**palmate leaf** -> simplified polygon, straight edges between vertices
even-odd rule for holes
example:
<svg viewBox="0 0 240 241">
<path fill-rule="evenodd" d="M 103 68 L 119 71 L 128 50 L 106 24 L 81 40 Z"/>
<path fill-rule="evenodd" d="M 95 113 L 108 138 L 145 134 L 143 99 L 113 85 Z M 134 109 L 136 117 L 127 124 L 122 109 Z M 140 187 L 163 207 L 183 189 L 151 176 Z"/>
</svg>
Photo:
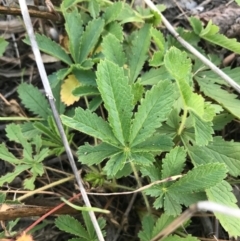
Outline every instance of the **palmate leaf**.
<svg viewBox="0 0 240 241">
<path fill-rule="evenodd" d="M 69 56 L 65 51 L 60 45 L 53 41 L 49 38 L 43 35 L 37 34 L 35 35 L 40 50 L 62 61 L 68 65 L 71 65 L 72 63 L 72 62 Z M 28 36 L 24 41 L 25 43 L 30 45 L 30 42 Z"/>
<path fill-rule="evenodd" d="M 106 59 L 113 62 L 121 67 L 125 64 L 126 60 L 125 53 L 124 55 L 123 47 L 119 40 L 113 35 L 112 34 L 108 34 L 107 36 L 103 38 L 103 42 L 102 45 L 103 51 L 102 51 Z"/>
<path fill-rule="evenodd" d="M 108 119 L 113 131 L 114 135 L 119 141 L 122 145 L 126 144 L 128 141 L 130 129 L 130 125 L 132 114 L 133 104 L 133 98 L 130 85 L 128 85 L 128 79 L 124 74 L 124 70 L 117 65 L 109 61 L 105 60 L 100 62 L 98 66 L 97 75 L 97 82 L 100 93 L 104 102 L 104 105 L 108 112 Z"/>
<path fill-rule="evenodd" d="M 219 183 L 226 177 L 227 169 L 225 164 L 219 163 L 208 163 L 210 164 L 200 165 L 194 168 L 185 175 L 180 179 L 169 187 L 168 189 L 168 193 L 179 193 L 177 192 L 185 193 L 198 192 L 203 191 L 208 188 L 212 187 Z"/>
<path fill-rule="evenodd" d="M 114 145 L 118 145 L 119 143 L 115 137 L 108 123 L 94 113 L 92 113 L 89 109 L 85 110 L 79 107 L 75 109 L 75 116 L 72 118 L 62 115 L 61 118 L 62 122 L 67 126 L 99 139 L 110 144 Z"/>
<path fill-rule="evenodd" d="M 23 83 L 19 85 L 18 89 L 18 93 L 22 103 L 23 103 L 24 106 L 35 114 L 40 116 L 45 119 L 50 115 L 49 106 L 49 105 L 45 97 L 37 88 L 32 85 L 26 84 L 27 83 Z"/>
<path fill-rule="evenodd" d="M 161 126 L 161 122 L 167 119 L 167 117 L 171 110 L 175 99 L 174 95 L 174 91 L 175 87 L 170 81 L 162 81 L 151 89 L 151 90 L 146 92 L 146 96 L 142 101 L 135 116 L 132 124 L 130 138 L 129 140 L 131 147 L 135 146 L 140 143 L 144 141 L 154 134 L 155 130 Z"/>
<path fill-rule="evenodd" d="M 162 179 L 172 176 L 181 174 L 182 170 L 183 171 L 185 160 L 186 162 L 186 152 L 183 147 L 176 147 L 170 151 L 163 160 L 162 163 Z"/>
<path fill-rule="evenodd" d="M 129 61 L 129 71 L 130 71 L 129 75 L 129 79 L 131 84 L 135 81 L 138 76 L 139 75 L 143 65 L 147 58 L 147 54 L 150 44 L 151 35 L 150 34 L 150 24 L 145 24 L 138 32 L 135 36 L 135 38 L 132 43 L 132 49 Z"/>
<path fill-rule="evenodd" d="M 223 140 L 221 137 L 214 137 L 212 142 L 211 142 L 206 146 L 202 147 L 194 146 L 188 146 L 188 152 L 191 159 L 194 164 L 195 165 L 199 165 L 203 164 L 216 162 L 217 163 L 225 163 L 230 175 L 237 177 L 240 173 L 240 148 L 239 143 L 231 141 L 232 142 Z"/>
<path fill-rule="evenodd" d="M 66 23 L 65 24 L 65 29 L 67 32 L 69 39 L 69 49 L 72 56 L 75 62 L 75 63 L 79 60 L 80 50 L 80 39 L 83 31 L 81 15 L 75 7 L 72 12 L 63 11 Z"/>
<path fill-rule="evenodd" d="M 206 190 L 206 193 L 209 201 L 212 201 L 218 203 L 223 204 L 229 207 L 235 208 L 239 208 L 236 203 L 237 202 L 236 198 L 232 192 L 232 188 L 230 184 L 225 181 L 223 181 L 217 185 Z M 240 236 L 240 233 L 239 218 L 238 218 L 224 214 L 219 213 L 215 212 L 217 213 L 214 213 L 216 217 L 220 222 L 224 229 L 228 232 L 230 236 Z"/>
<path fill-rule="evenodd" d="M 22 145 L 24 149 L 23 152 L 24 158 L 31 160 L 32 158 L 32 148 L 31 144 L 27 141 L 26 137 L 22 134 L 22 131 L 20 126 L 16 124 L 9 124 L 8 126 L 7 124 L 6 130 L 7 136 L 10 141 L 14 141 Z"/>
<path fill-rule="evenodd" d="M 94 164 L 98 164 L 102 162 L 105 159 L 115 154 L 122 152 L 122 150 L 109 144 L 105 143 L 102 143 L 96 146 L 92 146 L 88 144 L 86 144 L 82 146 L 79 147 L 77 152 L 79 159 L 80 162 L 84 164 L 86 164 L 90 166 Z"/>
<path fill-rule="evenodd" d="M 86 29 L 82 35 L 80 47 L 80 52 L 79 57 L 77 61 L 77 63 L 82 63 L 87 57 L 94 47 L 97 42 L 98 42 L 99 38 L 104 26 L 104 20 L 100 18 L 96 19 L 95 19 L 89 22 L 86 28 Z"/>
</svg>

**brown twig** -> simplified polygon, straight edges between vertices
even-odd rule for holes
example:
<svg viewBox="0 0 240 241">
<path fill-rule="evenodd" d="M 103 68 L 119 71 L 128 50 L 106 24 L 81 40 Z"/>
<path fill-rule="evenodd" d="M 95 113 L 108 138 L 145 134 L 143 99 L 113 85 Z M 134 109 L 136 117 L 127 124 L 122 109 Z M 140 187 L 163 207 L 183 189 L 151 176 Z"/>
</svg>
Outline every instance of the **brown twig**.
<svg viewBox="0 0 240 241">
<path fill-rule="evenodd" d="M 36 10 L 34 9 L 29 9 L 29 13 L 31 17 L 33 17 L 47 19 L 58 22 L 61 22 L 62 20 L 62 16 L 61 18 L 60 14 L 54 14 L 49 12 Z M 0 14 L 13 15 L 21 16 L 21 10 L 18 8 L 14 7 L 10 7 L 0 6 Z"/>
</svg>

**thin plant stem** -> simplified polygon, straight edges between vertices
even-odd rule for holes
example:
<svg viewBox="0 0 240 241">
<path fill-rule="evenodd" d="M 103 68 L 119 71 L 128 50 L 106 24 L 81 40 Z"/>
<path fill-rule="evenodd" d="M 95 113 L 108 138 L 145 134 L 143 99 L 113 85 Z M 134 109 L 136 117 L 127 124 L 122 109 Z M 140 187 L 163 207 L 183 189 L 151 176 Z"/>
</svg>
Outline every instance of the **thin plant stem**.
<svg viewBox="0 0 240 241">
<path fill-rule="evenodd" d="M 132 169 L 135 177 L 138 184 L 138 187 L 141 188 L 142 186 L 138 173 L 135 166 L 133 162 L 130 162 L 131 164 Z M 145 194 L 145 193 L 142 192 L 142 195 L 146 206 L 149 214 L 150 212 L 151 214 L 151 208 L 147 198 Z"/>
</svg>

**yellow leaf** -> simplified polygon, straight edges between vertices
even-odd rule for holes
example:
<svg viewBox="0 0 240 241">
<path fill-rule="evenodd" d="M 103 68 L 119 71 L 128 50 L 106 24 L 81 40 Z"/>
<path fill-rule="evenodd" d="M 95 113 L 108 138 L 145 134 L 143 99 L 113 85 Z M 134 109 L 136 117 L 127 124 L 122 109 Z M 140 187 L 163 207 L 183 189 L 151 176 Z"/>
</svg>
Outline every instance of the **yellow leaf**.
<svg viewBox="0 0 240 241">
<path fill-rule="evenodd" d="M 25 234 L 27 233 L 23 233 L 15 240 L 18 241 L 34 241 L 31 235 Z"/>
<path fill-rule="evenodd" d="M 74 75 L 69 75 L 67 79 L 65 79 L 65 80 L 61 87 L 61 98 L 62 102 L 66 104 L 67 106 L 72 105 L 72 104 L 80 99 L 80 97 L 77 97 L 72 94 L 72 92 L 76 87 L 80 86 L 80 84 L 78 80 L 76 79 Z"/>
</svg>

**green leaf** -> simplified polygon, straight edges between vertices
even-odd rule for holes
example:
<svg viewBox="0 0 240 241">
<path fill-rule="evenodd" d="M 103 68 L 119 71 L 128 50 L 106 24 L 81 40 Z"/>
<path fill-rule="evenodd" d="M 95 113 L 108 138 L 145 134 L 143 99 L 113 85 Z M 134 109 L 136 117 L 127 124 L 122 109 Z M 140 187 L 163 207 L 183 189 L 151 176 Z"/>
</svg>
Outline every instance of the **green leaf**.
<svg viewBox="0 0 240 241">
<path fill-rule="evenodd" d="M 114 135 L 108 123 L 94 113 L 92 113 L 89 109 L 85 110 L 79 107 L 75 109 L 75 116 L 72 118 L 62 115 L 61 118 L 63 124 L 67 126 L 77 130 L 94 137 L 99 139 L 110 144 L 116 145 L 119 144 L 119 143 L 114 136 Z"/>
<path fill-rule="evenodd" d="M 129 22 L 137 22 L 144 23 L 144 22 L 141 16 L 138 14 L 136 12 L 130 5 L 131 4 L 124 4 L 124 6 L 119 16 L 118 15 L 118 20 L 122 21 L 119 23 L 122 24 L 122 25 Z"/>
<path fill-rule="evenodd" d="M 142 174 L 142 176 L 148 176 L 150 178 L 151 182 L 152 182 L 156 181 L 161 180 L 161 176 L 160 174 L 161 172 L 160 168 L 159 168 L 155 165 L 151 165 L 153 166 L 142 166 L 140 169 L 140 170 Z"/>
<path fill-rule="evenodd" d="M 115 36 L 120 42 L 122 42 L 124 38 L 123 35 L 123 29 L 121 25 L 117 22 L 113 22 L 109 23 L 105 28 L 105 32 L 106 31 L 111 34 Z"/>
<path fill-rule="evenodd" d="M 124 55 L 123 47 L 119 40 L 113 35 L 112 34 L 108 34 L 107 36 L 103 38 L 103 42 L 102 45 L 103 51 L 102 51 L 105 56 L 106 59 L 113 62 L 121 67 L 125 64 L 126 60 L 125 53 Z"/>
<path fill-rule="evenodd" d="M 210 164 L 200 165 L 194 168 L 172 185 L 169 187 L 168 192 L 176 193 L 179 192 L 184 193 L 199 192 L 211 187 L 212 187 L 221 182 L 226 176 L 227 169 L 226 168 L 225 164 L 217 163 L 208 163 Z"/>
<path fill-rule="evenodd" d="M 29 178 L 25 179 L 24 178 L 23 186 L 24 184 L 24 189 L 33 190 L 35 189 L 35 187 L 34 183 L 36 179 L 36 176 L 34 175 Z"/>
<path fill-rule="evenodd" d="M 37 123 L 34 123 L 34 127 L 40 131 L 40 132 L 46 136 L 54 143 L 62 145 L 62 142 L 58 134 L 57 136 L 56 133 L 54 133 L 52 129 L 47 125 L 39 122 L 35 122 Z"/>
<path fill-rule="evenodd" d="M 185 108 L 187 108 L 192 111 L 197 115 L 202 118 L 203 118 L 204 114 L 204 100 L 202 96 L 197 94 L 193 93 L 189 83 L 191 79 L 191 61 L 187 56 L 186 52 L 182 52 L 176 48 L 175 47 L 171 47 L 171 48 L 166 54 L 164 60 L 165 66 L 171 75 L 176 79 L 179 90 L 184 103 Z"/>
<path fill-rule="evenodd" d="M 98 17 L 99 15 L 100 9 L 99 4 L 97 0 L 93 0 L 89 1 L 88 9 L 91 15 L 94 19 Z"/>
<path fill-rule="evenodd" d="M 150 61 L 149 60 L 149 65 L 153 67 L 158 67 L 164 64 L 163 63 L 164 52 L 160 51 L 157 51 L 155 52 L 154 53 Z"/>
<path fill-rule="evenodd" d="M 172 148 L 174 143 L 173 143 L 171 138 L 170 137 L 165 135 L 156 134 L 149 137 L 149 138 L 137 145 L 136 145 L 132 148 L 131 149 L 132 152 L 150 152 L 157 153 L 157 154 L 162 151 L 170 151 Z"/>
<path fill-rule="evenodd" d="M 100 35 L 102 32 L 104 25 L 104 20 L 100 18 L 99 19 L 95 19 L 89 22 L 84 33 L 83 32 L 81 42 L 80 49 L 80 53 L 79 58 L 77 62 L 80 63 L 82 63 L 87 57 L 91 51 L 92 51 L 99 39 Z"/>
<path fill-rule="evenodd" d="M 150 32 L 150 27 L 152 27 L 148 24 L 145 24 L 137 33 L 132 43 L 132 49 L 129 61 L 129 72 L 130 70 L 129 76 L 129 80 L 131 84 L 134 83 L 134 82 L 140 73 L 145 62 L 147 58 L 147 55 L 150 44 L 150 37 L 151 39 Z"/>
<path fill-rule="evenodd" d="M 1 159 L 8 162 L 12 164 L 15 164 L 16 165 L 21 163 L 21 160 L 17 159 L 12 153 L 10 153 L 4 144 L 0 144 L 0 159 Z"/>
<path fill-rule="evenodd" d="M 176 147 L 170 151 L 163 160 L 162 169 L 162 179 L 172 176 L 181 174 L 182 170 L 183 171 L 185 160 L 186 162 L 186 152 L 183 147 Z"/>
<path fill-rule="evenodd" d="M 219 33 L 219 27 L 215 25 L 213 25 L 211 19 L 203 30 L 202 28 L 200 34 L 199 31 L 199 27 L 198 29 L 194 28 L 195 33 L 199 35 L 202 38 L 212 43 L 227 49 L 233 52 L 240 54 L 240 43 L 238 43 L 236 39 L 231 38 L 231 39 L 226 37 L 225 35 Z M 195 19 L 194 20 L 193 26 L 194 24 L 196 27 L 196 22 L 201 20 Z M 200 25 L 200 23 L 197 24 Z"/>
<path fill-rule="evenodd" d="M 190 23 L 195 33 L 198 35 L 202 32 L 202 23 L 199 19 L 192 17 L 189 18 L 190 22 Z"/>
<path fill-rule="evenodd" d="M 97 79 L 98 87 L 104 102 L 104 105 L 108 112 L 108 119 L 111 126 L 114 134 L 116 137 L 124 146 L 128 141 L 130 129 L 130 125 L 132 114 L 133 104 L 133 97 L 131 92 L 131 88 L 128 84 L 128 79 L 124 74 L 124 70 L 115 64 L 111 62 L 105 60 L 100 62 L 98 66 L 97 75 Z"/>
<path fill-rule="evenodd" d="M 232 188 L 230 184 L 226 181 L 222 181 L 222 182 L 206 190 L 207 196 L 209 201 L 211 201 L 225 205 L 229 207 L 235 208 L 239 208 L 238 207 L 236 203 L 237 202 L 236 198 L 232 192 Z M 229 236 L 240 236 L 240 233 L 239 218 L 234 217 L 232 216 L 228 216 L 228 215 L 215 212 L 216 213 L 214 213 L 216 217 L 220 222 L 223 227 L 229 234 Z"/>
<path fill-rule="evenodd" d="M 113 21 L 117 19 L 123 8 L 123 3 L 121 2 L 115 2 L 109 6 L 105 11 L 105 12 L 102 17 L 105 21 L 106 25 Z"/>
<path fill-rule="evenodd" d="M 6 199 L 6 193 L 0 193 L 0 204 L 4 203 Z"/>
<path fill-rule="evenodd" d="M 66 10 L 79 2 L 83 1 L 81 0 L 63 0 L 61 4 L 61 10 L 64 12 L 66 12 Z"/>
<path fill-rule="evenodd" d="M 40 50 L 62 61 L 68 65 L 71 65 L 72 63 L 72 62 L 69 56 L 65 51 L 60 45 L 53 41 L 49 38 L 43 35 L 37 34 L 35 35 Z M 28 37 L 23 40 L 25 43 L 30 45 L 30 42 Z"/>
<path fill-rule="evenodd" d="M 18 93 L 22 103 L 23 103 L 23 105 L 35 114 L 40 116 L 45 119 L 50 115 L 49 109 L 49 105 L 46 99 L 42 93 L 35 87 L 26 83 L 23 83 L 19 85 L 18 89 Z"/>
<path fill-rule="evenodd" d="M 212 122 L 206 122 L 202 120 L 193 112 L 191 112 L 191 116 L 193 121 L 193 125 L 195 130 L 195 136 L 196 144 L 200 146 L 204 146 L 208 144 L 210 140 L 211 142 L 212 140 L 212 134 L 214 134 L 214 132 L 212 126 Z"/>
<path fill-rule="evenodd" d="M 85 146 L 80 146 L 77 152 L 77 154 L 81 163 L 86 164 L 90 166 L 94 164 L 98 164 L 102 162 L 105 159 L 117 153 L 122 152 L 122 150 L 106 143 L 102 143 L 96 146 L 92 146 L 88 144 L 83 145 Z"/>
<path fill-rule="evenodd" d="M 5 182 L 6 183 L 11 183 L 14 179 L 16 177 L 21 173 L 26 170 L 30 168 L 30 166 L 28 165 L 19 165 L 17 166 L 16 166 L 14 171 L 5 175 L 0 177 L 0 186 L 3 186 Z"/>
<path fill-rule="evenodd" d="M 42 149 L 35 155 L 34 156 L 34 160 L 39 163 L 43 161 L 49 154 L 49 149 L 48 148 L 44 148 Z"/>
<path fill-rule="evenodd" d="M 109 177 L 115 177 L 116 173 L 122 169 L 127 160 L 127 156 L 122 152 L 120 153 L 118 153 L 112 156 L 111 157 L 105 166 L 104 169 Z"/>
<path fill-rule="evenodd" d="M 79 97 L 83 96 L 98 95 L 100 94 L 97 88 L 98 87 L 92 86 L 82 85 L 84 86 L 80 86 L 76 88 L 72 91 L 72 94 L 75 96 L 79 96 Z"/>
<path fill-rule="evenodd" d="M 192 68 L 191 61 L 186 52 L 181 51 L 175 47 L 171 47 L 167 52 L 164 59 L 165 66 L 168 71 L 178 82 L 183 81 L 187 84 L 189 85 L 190 80 L 191 76 L 191 70 Z"/>
<path fill-rule="evenodd" d="M 81 66 L 77 65 L 74 65 L 73 68 L 72 72 L 81 85 L 93 86 L 97 86 L 96 81 L 96 76 L 95 72 L 91 69 L 85 69 Z"/>
<path fill-rule="evenodd" d="M 154 85 L 159 83 L 160 81 L 168 79 L 169 80 L 171 80 L 171 76 L 170 75 L 164 66 L 160 67 L 162 68 L 152 68 L 147 72 L 144 73 L 141 77 L 139 81 L 142 85 Z"/>
<path fill-rule="evenodd" d="M 162 32 L 155 28 L 151 28 L 151 35 L 156 45 L 157 45 L 158 49 L 164 51 L 165 49 L 165 41 L 164 36 Z"/>
<path fill-rule="evenodd" d="M 220 130 L 224 129 L 225 125 L 226 125 L 231 122 L 234 118 L 234 116 L 228 113 L 224 113 L 217 115 L 213 120 L 213 129 L 215 130 L 222 131 Z"/>
<path fill-rule="evenodd" d="M 141 152 L 143 153 L 139 152 L 137 153 L 133 153 L 132 152 L 131 157 L 129 161 L 135 163 L 136 165 L 147 166 L 152 165 L 155 160 L 154 157 L 151 153 Z"/>
<path fill-rule="evenodd" d="M 32 149 L 31 145 L 27 140 L 25 136 L 23 136 L 22 131 L 20 126 L 16 124 L 9 124 L 8 126 L 7 124 L 6 130 L 7 136 L 10 141 L 14 141 L 20 144 L 24 147 L 24 157 L 30 160 L 32 159 Z"/>
<path fill-rule="evenodd" d="M 217 163 L 225 163 L 230 175 L 237 177 L 240 173 L 240 147 L 238 142 L 228 141 L 223 140 L 221 137 L 214 137 L 212 142 L 210 142 L 208 146 L 202 147 L 195 146 L 191 147 L 187 147 L 188 149 L 189 154 L 192 161 L 195 165 L 199 165 L 204 164 L 216 162 Z"/>
<path fill-rule="evenodd" d="M 5 41 L 5 39 L 1 37 L 0 40 L 0 58 L 2 56 L 6 49 L 8 45 L 8 43 L 9 42 Z"/>
<path fill-rule="evenodd" d="M 174 217 L 166 214 L 167 213 L 162 213 L 160 219 L 159 217 L 155 224 L 153 231 L 153 236 L 151 237 L 154 237 L 161 231 L 166 227 L 171 224 L 174 220 Z"/>
<path fill-rule="evenodd" d="M 55 225 L 62 231 L 78 236 L 86 239 L 89 240 L 89 236 L 87 231 L 86 230 L 81 224 L 81 223 L 71 216 L 67 215 L 61 215 L 55 219 Z"/>
<path fill-rule="evenodd" d="M 167 192 L 165 197 L 164 200 L 164 210 L 167 215 L 172 216 L 176 216 L 180 214 L 181 213 L 182 209 L 181 205 L 176 201 L 175 195 L 173 195 L 173 197 L 171 192 Z M 156 205 L 156 201 L 155 200 L 154 206 L 157 207 Z"/>
<path fill-rule="evenodd" d="M 82 28 L 83 23 L 82 22 L 81 15 L 75 7 L 74 10 L 71 12 L 64 12 L 64 17 L 66 22 L 65 25 L 65 29 L 68 35 L 69 39 L 69 49 L 72 56 L 75 62 L 76 62 L 79 60 L 80 50 L 80 39 L 83 32 L 83 26 Z"/>
<path fill-rule="evenodd" d="M 152 235 L 154 224 L 154 219 L 152 215 L 147 215 L 146 217 L 145 215 L 142 221 L 142 230 L 138 233 L 138 237 L 139 237 L 141 241 L 148 241 L 152 239 L 153 235 Z"/>
<path fill-rule="evenodd" d="M 197 81 L 199 85 L 201 90 L 205 95 L 210 97 L 210 98 L 215 100 L 236 117 L 240 118 L 240 110 L 239 108 L 240 100 L 239 100 L 237 95 L 232 93 L 228 93 L 226 90 L 222 89 L 220 85 L 212 83 L 212 81 L 206 81 L 201 78 L 197 79 Z"/>
<path fill-rule="evenodd" d="M 145 99 L 142 100 L 137 112 L 135 115 L 132 125 L 130 137 L 129 141 L 132 147 L 144 141 L 148 138 L 154 134 L 155 130 L 161 126 L 161 122 L 165 121 L 172 108 L 175 99 L 174 94 L 174 86 L 171 82 L 167 81 L 163 81 L 156 85 L 151 90 L 146 92 Z"/>
<path fill-rule="evenodd" d="M 137 82 L 136 81 L 133 85 L 132 83 L 132 93 L 134 97 L 133 103 L 134 103 L 135 106 L 141 99 L 145 90 L 144 91 L 144 86 L 141 84 Z"/>
</svg>

